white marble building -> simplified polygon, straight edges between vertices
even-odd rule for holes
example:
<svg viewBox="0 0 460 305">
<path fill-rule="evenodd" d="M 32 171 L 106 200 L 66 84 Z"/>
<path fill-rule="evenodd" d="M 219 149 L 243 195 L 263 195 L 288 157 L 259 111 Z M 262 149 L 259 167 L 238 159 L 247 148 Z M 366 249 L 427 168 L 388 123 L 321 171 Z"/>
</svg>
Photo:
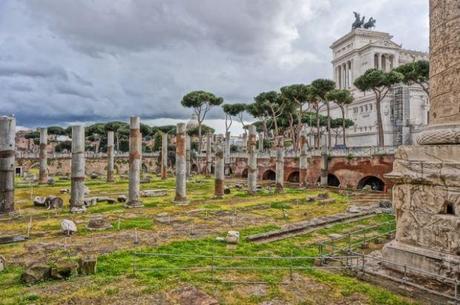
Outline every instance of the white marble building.
<svg viewBox="0 0 460 305">
<path fill-rule="evenodd" d="M 338 88 L 350 89 L 354 97 L 354 102 L 346 108 L 346 117 L 354 121 L 355 125 L 347 130 L 347 146 L 364 146 L 377 145 L 377 123 L 374 92 L 368 92 L 364 93 L 353 86 L 354 80 L 369 69 L 376 68 L 388 71 L 398 66 L 415 60 L 428 59 L 427 53 L 403 49 L 400 45 L 392 41 L 392 36 L 387 33 L 358 28 L 337 40 L 331 46 L 333 57 L 333 78 L 336 82 Z M 416 135 L 427 122 L 429 106 L 427 94 L 417 85 L 409 87 L 404 85 L 399 85 L 394 87 L 382 103 L 382 115 L 386 146 L 395 146 L 415 143 Z M 337 118 L 341 117 L 340 109 L 332 103 L 332 117 Z M 340 135 L 337 144 L 342 144 Z"/>
</svg>

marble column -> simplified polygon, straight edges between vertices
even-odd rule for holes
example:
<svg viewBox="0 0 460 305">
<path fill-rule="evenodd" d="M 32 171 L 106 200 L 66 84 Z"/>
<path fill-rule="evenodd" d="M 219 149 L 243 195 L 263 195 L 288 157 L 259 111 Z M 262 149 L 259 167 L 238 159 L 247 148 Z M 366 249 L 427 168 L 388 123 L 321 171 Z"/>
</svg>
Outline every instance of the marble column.
<svg viewBox="0 0 460 305">
<path fill-rule="evenodd" d="M 460 41 L 460 8 L 458 0 L 430 0 L 430 97 L 431 101 L 430 122 L 426 129 L 417 140 L 421 146 L 400 146 L 396 152 L 392 173 L 386 176 L 396 182 L 393 191 L 393 204 L 396 216 L 396 239 L 384 246 L 383 257 L 389 262 L 407 266 L 409 271 L 416 269 L 454 279 L 460 277 L 460 102 Z M 402 269 L 393 264 L 388 264 L 389 268 Z"/>
<path fill-rule="evenodd" d="M 0 214 L 14 212 L 15 209 L 14 204 L 14 191 L 15 169 L 15 144 L 16 124 L 16 120 L 14 117 L 2 116 L 0 118 Z"/>
<path fill-rule="evenodd" d="M 110 183 L 110 182 L 114 182 L 114 132 L 112 131 L 108 131 L 107 136 L 107 182 Z"/>
<path fill-rule="evenodd" d="M 328 152 L 327 145 L 325 144 L 323 144 L 321 152 L 321 172 L 320 185 L 323 187 L 327 187 L 328 185 Z"/>
<path fill-rule="evenodd" d="M 248 136 L 246 132 L 243 135 L 243 145 L 242 149 L 245 154 L 248 150 Z"/>
<path fill-rule="evenodd" d="M 207 133 L 206 148 L 206 176 L 210 176 L 212 172 L 212 135 L 211 133 Z"/>
<path fill-rule="evenodd" d="M 48 137 L 47 128 L 39 128 L 40 137 L 39 152 L 39 184 L 47 184 L 48 182 L 48 172 L 47 157 L 47 153 Z"/>
<path fill-rule="evenodd" d="M 190 178 L 191 176 L 191 155 L 191 138 L 187 133 L 186 138 L 186 174 L 187 178 Z"/>
<path fill-rule="evenodd" d="M 223 198 L 224 194 L 224 170 L 225 166 L 224 161 L 224 149 L 223 145 L 222 138 L 217 139 L 215 149 L 216 147 L 215 156 L 215 197 L 218 198 Z"/>
<path fill-rule="evenodd" d="M 307 181 L 308 159 L 308 151 L 307 128 L 304 126 L 301 132 L 300 141 L 300 148 L 299 169 L 299 183 L 300 187 L 306 187 L 307 185 Z"/>
<path fill-rule="evenodd" d="M 84 126 L 78 125 L 72 127 L 72 142 L 71 179 L 70 209 L 71 213 L 78 213 L 83 212 L 87 209 L 84 204 L 85 190 L 85 130 Z"/>
<path fill-rule="evenodd" d="M 284 137 L 280 136 L 279 135 L 276 139 L 276 192 L 278 193 L 283 192 L 284 188 Z"/>
<path fill-rule="evenodd" d="M 225 173 L 228 177 L 230 174 L 230 142 L 231 134 L 230 132 L 226 132 L 225 139 L 225 157 L 224 155 L 225 163 Z"/>
<path fill-rule="evenodd" d="M 140 181 L 141 177 L 142 155 L 142 135 L 140 131 L 140 118 L 136 116 L 130 118 L 130 125 L 129 148 L 129 182 L 128 201 L 125 207 L 133 208 L 142 207 L 143 205 L 140 199 Z"/>
<path fill-rule="evenodd" d="M 246 144 L 247 149 L 248 159 L 248 194 L 256 194 L 257 190 L 257 149 L 256 128 L 254 125 L 249 125 L 249 136 L 247 140 L 247 146 Z"/>
<path fill-rule="evenodd" d="M 167 180 L 167 176 L 168 156 L 168 134 L 166 133 L 161 133 L 162 144 L 161 147 L 161 179 L 165 180 L 166 178 Z"/>
<path fill-rule="evenodd" d="M 176 130 L 176 193 L 175 197 L 174 202 L 178 204 L 187 204 L 188 202 L 186 195 L 186 133 L 186 127 L 185 123 L 178 123 Z"/>
<path fill-rule="evenodd" d="M 258 149 L 260 153 L 264 152 L 264 136 L 263 132 L 261 132 L 259 133 L 258 144 Z"/>
</svg>

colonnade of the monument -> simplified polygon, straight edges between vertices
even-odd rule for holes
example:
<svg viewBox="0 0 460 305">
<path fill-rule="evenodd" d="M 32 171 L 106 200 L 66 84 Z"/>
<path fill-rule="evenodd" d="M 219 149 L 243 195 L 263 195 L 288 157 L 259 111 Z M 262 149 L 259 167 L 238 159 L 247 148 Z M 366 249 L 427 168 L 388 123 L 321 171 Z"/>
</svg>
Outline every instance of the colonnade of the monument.
<svg viewBox="0 0 460 305">
<path fill-rule="evenodd" d="M 15 117 L 0 117 L 0 212 L 14 212 L 15 143 Z M 72 126 L 71 188 L 70 193 L 70 210 L 76 213 L 85 211 L 85 176 L 85 129 L 83 125 Z M 130 117 L 128 195 L 126 206 L 131 208 L 142 207 L 140 191 L 142 156 L 142 135 L 140 131 L 140 117 Z M 224 194 L 224 181 L 226 173 L 230 167 L 230 132 L 224 136 L 217 136 L 211 141 L 211 135 L 207 135 L 207 153 L 205 157 L 206 165 L 205 170 L 207 175 L 211 174 L 212 163 L 214 164 L 215 178 L 215 197 L 222 198 Z M 184 204 L 188 202 L 186 184 L 191 171 L 191 138 L 187 135 L 185 123 L 178 123 L 176 131 L 176 194 L 173 202 Z M 258 143 L 256 128 L 251 125 L 244 144 L 248 160 L 248 171 L 247 186 L 249 194 L 255 194 L 257 190 L 257 179 L 258 173 L 257 166 L 258 152 L 263 150 L 263 137 L 259 135 Z M 282 192 L 284 187 L 284 164 L 285 150 L 283 137 L 277 137 L 276 142 L 276 192 Z M 47 158 L 47 148 L 48 140 L 46 128 L 40 128 L 40 162 L 39 183 L 47 183 L 48 179 Z M 107 182 L 114 182 L 114 131 L 107 131 Z M 302 146 L 300 161 L 300 186 L 305 186 L 306 174 L 308 161 L 306 137 L 302 132 L 301 142 Z M 161 179 L 167 179 L 168 155 L 168 134 L 163 133 L 161 137 Z M 214 149 L 214 162 L 211 154 Z"/>
</svg>

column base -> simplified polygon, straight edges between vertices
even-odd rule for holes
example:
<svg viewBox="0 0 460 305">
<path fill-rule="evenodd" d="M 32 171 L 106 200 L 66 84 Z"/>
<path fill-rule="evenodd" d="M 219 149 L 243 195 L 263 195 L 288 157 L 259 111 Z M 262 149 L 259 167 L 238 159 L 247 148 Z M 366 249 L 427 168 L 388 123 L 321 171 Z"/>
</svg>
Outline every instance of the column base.
<svg viewBox="0 0 460 305">
<path fill-rule="evenodd" d="M 125 208 L 140 208 L 144 207 L 143 203 L 139 201 L 132 201 L 125 204 Z"/>
<path fill-rule="evenodd" d="M 407 266 L 406 272 L 419 276 L 428 277 L 442 276 L 454 279 L 460 277 L 460 256 L 453 255 L 418 247 L 400 243 L 394 240 L 384 246 L 382 253 L 385 260 L 384 264 L 386 268 L 402 272 L 404 272 L 404 266 Z M 427 274 L 416 273 L 416 270 L 420 270 L 427 273 Z M 428 275 L 429 272 L 433 276 Z"/>
<path fill-rule="evenodd" d="M 190 201 L 186 199 L 178 200 L 180 199 L 176 199 L 172 201 L 174 202 L 173 203 L 177 205 L 187 205 L 191 202 Z"/>
<path fill-rule="evenodd" d="M 84 206 L 80 207 L 71 207 L 70 212 L 73 213 L 82 213 L 86 212 L 86 207 Z"/>
</svg>

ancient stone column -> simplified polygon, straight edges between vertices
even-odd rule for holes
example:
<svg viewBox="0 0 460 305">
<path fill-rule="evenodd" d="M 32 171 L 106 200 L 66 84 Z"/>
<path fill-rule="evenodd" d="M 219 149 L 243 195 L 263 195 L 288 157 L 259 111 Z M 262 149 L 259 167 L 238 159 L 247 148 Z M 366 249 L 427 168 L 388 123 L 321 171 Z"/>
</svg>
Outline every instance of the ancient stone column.
<svg viewBox="0 0 460 305">
<path fill-rule="evenodd" d="M 114 182 L 114 132 L 112 131 L 108 131 L 107 136 L 107 182 Z"/>
<path fill-rule="evenodd" d="M 249 125 L 249 136 L 247 140 L 247 146 L 246 144 L 247 149 L 248 159 L 248 190 L 249 194 L 256 194 L 257 188 L 257 149 L 256 128 L 254 125 Z"/>
<path fill-rule="evenodd" d="M 460 144 L 460 111 L 459 107 L 460 99 L 460 73 L 459 69 L 460 61 L 460 53 L 457 51 L 460 46 L 460 27 L 459 23 L 460 11 L 458 0 L 431 0 L 430 3 L 430 24 L 431 28 L 430 35 L 430 113 L 429 126 L 421 135 L 417 140 L 419 144 Z"/>
<path fill-rule="evenodd" d="M 321 187 L 327 187 L 328 185 L 328 151 L 327 146 L 325 143 L 322 147 L 321 154 L 321 174 L 320 183 Z"/>
<path fill-rule="evenodd" d="M 306 187 L 307 185 L 307 181 L 308 159 L 307 128 L 306 130 L 305 126 L 302 130 L 300 138 L 300 148 L 299 169 L 299 183 L 300 187 Z"/>
<path fill-rule="evenodd" d="M 209 176 L 211 175 L 212 169 L 212 135 L 211 133 L 207 133 L 206 148 L 206 175 Z"/>
<path fill-rule="evenodd" d="M 259 133 L 258 144 L 258 148 L 259 152 L 263 152 L 264 150 L 264 135 L 261 131 L 261 133 Z"/>
<path fill-rule="evenodd" d="M 243 152 L 247 152 L 248 150 L 248 136 L 246 132 L 243 135 L 243 139 L 242 144 L 243 142 L 243 146 L 242 148 Z"/>
<path fill-rule="evenodd" d="M 396 216 L 396 235 L 394 240 L 386 245 L 383 250 L 384 260 L 389 261 L 388 268 L 403 270 L 401 266 L 406 266 L 409 273 L 416 269 L 454 279 L 460 279 L 460 103 L 460 6 L 458 0 L 430 0 L 430 97 L 431 101 L 430 122 L 427 128 L 418 139 L 420 146 L 400 146 L 396 152 L 392 173 L 386 176 L 396 182 L 393 191 L 393 205 Z"/>
<path fill-rule="evenodd" d="M 70 212 L 75 213 L 84 212 L 86 209 L 84 204 L 85 190 L 85 130 L 84 126 L 78 125 L 72 127 L 72 147 L 71 176 L 71 185 Z"/>
<path fill-rule="evenodd" d="M 191 138 L 187 133 L 186 138 L 186 174 L 187 178 L 190 178 L 191 176 L 191 155 Z"/>
<path fill-rule="evenodd" d="M 40 137 L 39 152 L 39 184 L 44 184 L 48 183 L 48 174 L 47 157 L 47 153 L 48 137 L 47 128 L 39 128 Z"/>
<path fill-rule="evenodd" d="M 276 138 L 276 192 L 282 192 L 284 189 L 284 152 L 285 154 L 284 147 L 284 137 L 280 136 Z"/>
<path fill-rule="evenodd" d="M 140 181 L 141 177 L 142 155 L 142 136 L 140 130 L 140 117 L 130 117 L 130 126 L 129 149 L 129 187 L 127 207 L 134 208 L 144 206 L 140 200 Z"/>
<path fill-rule="evenodd" d="M 185 123 L 178 123 L 176 130 L 176 194 L 174 202 L 178 204 L 186 204 L 188 203 L 186 195 L 186 142 L 186 127 Z"/>
<path fill-rule="evenodd" d="M 229 176 L 230 174 L 230 142 L 231 134 L 230 132 L 226 132 L 225 139 L 225 152 L 224 156 L 225 162 L 225 175 Z"/>
<path fill-rule="evenodd" d="M 161 150 L 161 179 L 167 179 L 168 151 L 168 137 L 167 133 L 162 133 L 161 136 L 162 141 Z"/>
<path fill-rule="evenodd" d="M 13 117 L 1 116 L 0 119 L 0 214 L 14 212 L 14 190 L 15 168 L 15 143 L 16 123 L 16 119 Z"/>
<path fill-rule="evenodd" d="M 224 150 L 222 141 L 222 137 L 217 139 L 215 149 L 216 147 L 215 156 L 215 197 L 218 198 L 222 198 L 224 194 L 224 170 L 225 166 L 224 161 Z"/>
</svg>

